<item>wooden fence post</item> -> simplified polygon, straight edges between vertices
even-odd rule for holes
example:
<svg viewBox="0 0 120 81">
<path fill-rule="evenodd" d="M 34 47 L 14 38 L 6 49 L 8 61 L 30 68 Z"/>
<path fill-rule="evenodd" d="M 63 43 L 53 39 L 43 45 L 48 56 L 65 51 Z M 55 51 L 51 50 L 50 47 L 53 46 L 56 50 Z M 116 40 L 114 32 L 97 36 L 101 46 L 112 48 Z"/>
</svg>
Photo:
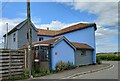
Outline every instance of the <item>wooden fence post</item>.
<svg viewBox="0 0 120 81">
<path fill-rule="evenodd" d="M 9 79 L 11 79 L 11 60 L 12 62 L 11 57 L 11 51 L 10 50 L 8 51 L 9 55 Z"/>
</svg>

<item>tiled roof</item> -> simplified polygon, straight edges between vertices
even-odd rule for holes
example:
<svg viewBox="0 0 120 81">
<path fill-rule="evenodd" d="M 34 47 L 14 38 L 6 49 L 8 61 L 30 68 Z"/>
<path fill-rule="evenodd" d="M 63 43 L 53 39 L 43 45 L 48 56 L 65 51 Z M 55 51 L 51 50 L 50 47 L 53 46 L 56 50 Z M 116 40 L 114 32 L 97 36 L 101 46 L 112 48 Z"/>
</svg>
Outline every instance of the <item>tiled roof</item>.
<svg viewBox="0 0 120 81">
<path fill-rule="evenodd" d="M 84 43 L 72 42 L 73 45 L 78 49 L 88 49 L 92 50 L 94 49 L 90 46 Z"/>
<path fill-rule="evenodd" d="M 36 34 L 41 35 L 53 36 L 66 33 L 80 29 L 82 29 L 94 26 L 95 30 L 97 29 L 96 26 L 96 24 L 94 23 L 90 24 L 84 23 L 78 23 L 80 24 L 73 25 L 69 27 L 56 31 L 54 30 L 48 30 L 42 29 L 38 29 L 38 33 Z"/>
<path fill-rule="evenodd" d="M 50 30 L 40 29 L 36 29 L 38 30 L 37 34 L 40 35 L 44 35 L 53 36 L 58 32 L 54 30 Z"/>
<path fill-rule="evenodd" d="M 37 42 L 33 42 L 32 44 L 32 48 L 35 44 L 50 44 L 48 45 L 53 44 L 60 39 L 64 37 L 62 36 L 56 36 L 58 37 L 50 38 L 50 39 Z M 28 45 L 26 44 L 24 45 L 19 49 L 22 49 L 27 48 Z"/>
<path fill-rule="evenodd" d="M 64 37 L 65 36 L 56 36 L 58 37 L 50 38 L 50 39 L 37 42 L 33 42 L 32 45 L 32 47 L 37 44 L 45 44 L 52 45 Z M 88 49 L 92 50 L 94 49 L 90 46 L 86 44 L 82 43 L 74 42 L 69 42 L 77 49 Z M 27 44 L 26 45 L 22 45 L 24 46 L 20 48 L 22 49 L 27 48 Z"/>
<path fill-rule="evenodd" d="M 64 37 L 62 36 L 56 36 L 58 37 L 51 38 L 47 40 L 44 40 L 39 42 L 35 42 L 33 43 L 34 45 L 37 44 L 53 44 L 60 39 Z"/>
</svg>

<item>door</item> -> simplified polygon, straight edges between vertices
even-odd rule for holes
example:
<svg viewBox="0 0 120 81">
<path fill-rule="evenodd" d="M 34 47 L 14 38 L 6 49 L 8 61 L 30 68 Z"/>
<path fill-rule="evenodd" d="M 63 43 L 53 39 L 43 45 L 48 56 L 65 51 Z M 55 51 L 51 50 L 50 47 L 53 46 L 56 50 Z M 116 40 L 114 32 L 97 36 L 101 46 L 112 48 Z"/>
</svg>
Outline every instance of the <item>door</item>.
<svg viewBox="0 0 120 81">
<path fill-rule="evenodd" d="M 40 63 L 40 55 L 39 46 L 35 46 L 37 47 L 34 47 L 34 69 L 39 71 Z"/>
<path fill-rule="evenodd" d="M 40 69 L 43 70 L 49 70 L 50 68 L 50 64 L 49 66 L 50 62 L 50 51 L 49 47 L 45 46 L 41 46 L 40 49 Z"/>
</svg>

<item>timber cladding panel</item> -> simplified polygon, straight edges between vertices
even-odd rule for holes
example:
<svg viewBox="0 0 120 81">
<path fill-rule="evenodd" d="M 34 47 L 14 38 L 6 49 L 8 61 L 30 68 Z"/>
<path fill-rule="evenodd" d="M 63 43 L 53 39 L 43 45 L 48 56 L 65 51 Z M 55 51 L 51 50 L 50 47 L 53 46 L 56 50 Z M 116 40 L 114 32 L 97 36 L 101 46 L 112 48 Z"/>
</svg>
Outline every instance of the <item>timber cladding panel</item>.
<svg viewBox="0 0 120 81">
<path fill-rule="evenodd" d="M 25 63 L 24 58 L 24 51 L 23 50 L 19 50 L 7 49 L 0 49 L 0 79 L 8 79 L 14 77 L 16 75 L 20 75 L 23 73 L 24 65 L 24 61 Z"/>
<path fill-rule="evenodd" d="M 45 71 L 43 70 L 47 71 L 45 70 L 49 71 L 50 69 L 49 62 L 45 61 L 47 62 L 40 62 L 40 70 Z"/>
</svg>

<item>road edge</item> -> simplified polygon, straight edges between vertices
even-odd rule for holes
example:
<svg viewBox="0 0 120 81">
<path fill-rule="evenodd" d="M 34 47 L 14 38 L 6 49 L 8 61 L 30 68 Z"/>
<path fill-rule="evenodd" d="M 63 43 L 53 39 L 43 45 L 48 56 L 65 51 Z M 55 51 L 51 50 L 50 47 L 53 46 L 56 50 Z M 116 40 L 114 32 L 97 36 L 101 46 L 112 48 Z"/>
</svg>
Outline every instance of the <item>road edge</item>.
<svg viewBox="0 0 120 81">
<path fill-rule="evenodd" d="M 115 66 L 111 64 L 103 68 L 92 70 L 84 72 L 74 74 L 64 78 L 60 78 L 63 79 L 67 79 L 76 77 L 82 75 L 90 73 L 92 73 L 100 71 L 114 67 Z"/>
</svg>

